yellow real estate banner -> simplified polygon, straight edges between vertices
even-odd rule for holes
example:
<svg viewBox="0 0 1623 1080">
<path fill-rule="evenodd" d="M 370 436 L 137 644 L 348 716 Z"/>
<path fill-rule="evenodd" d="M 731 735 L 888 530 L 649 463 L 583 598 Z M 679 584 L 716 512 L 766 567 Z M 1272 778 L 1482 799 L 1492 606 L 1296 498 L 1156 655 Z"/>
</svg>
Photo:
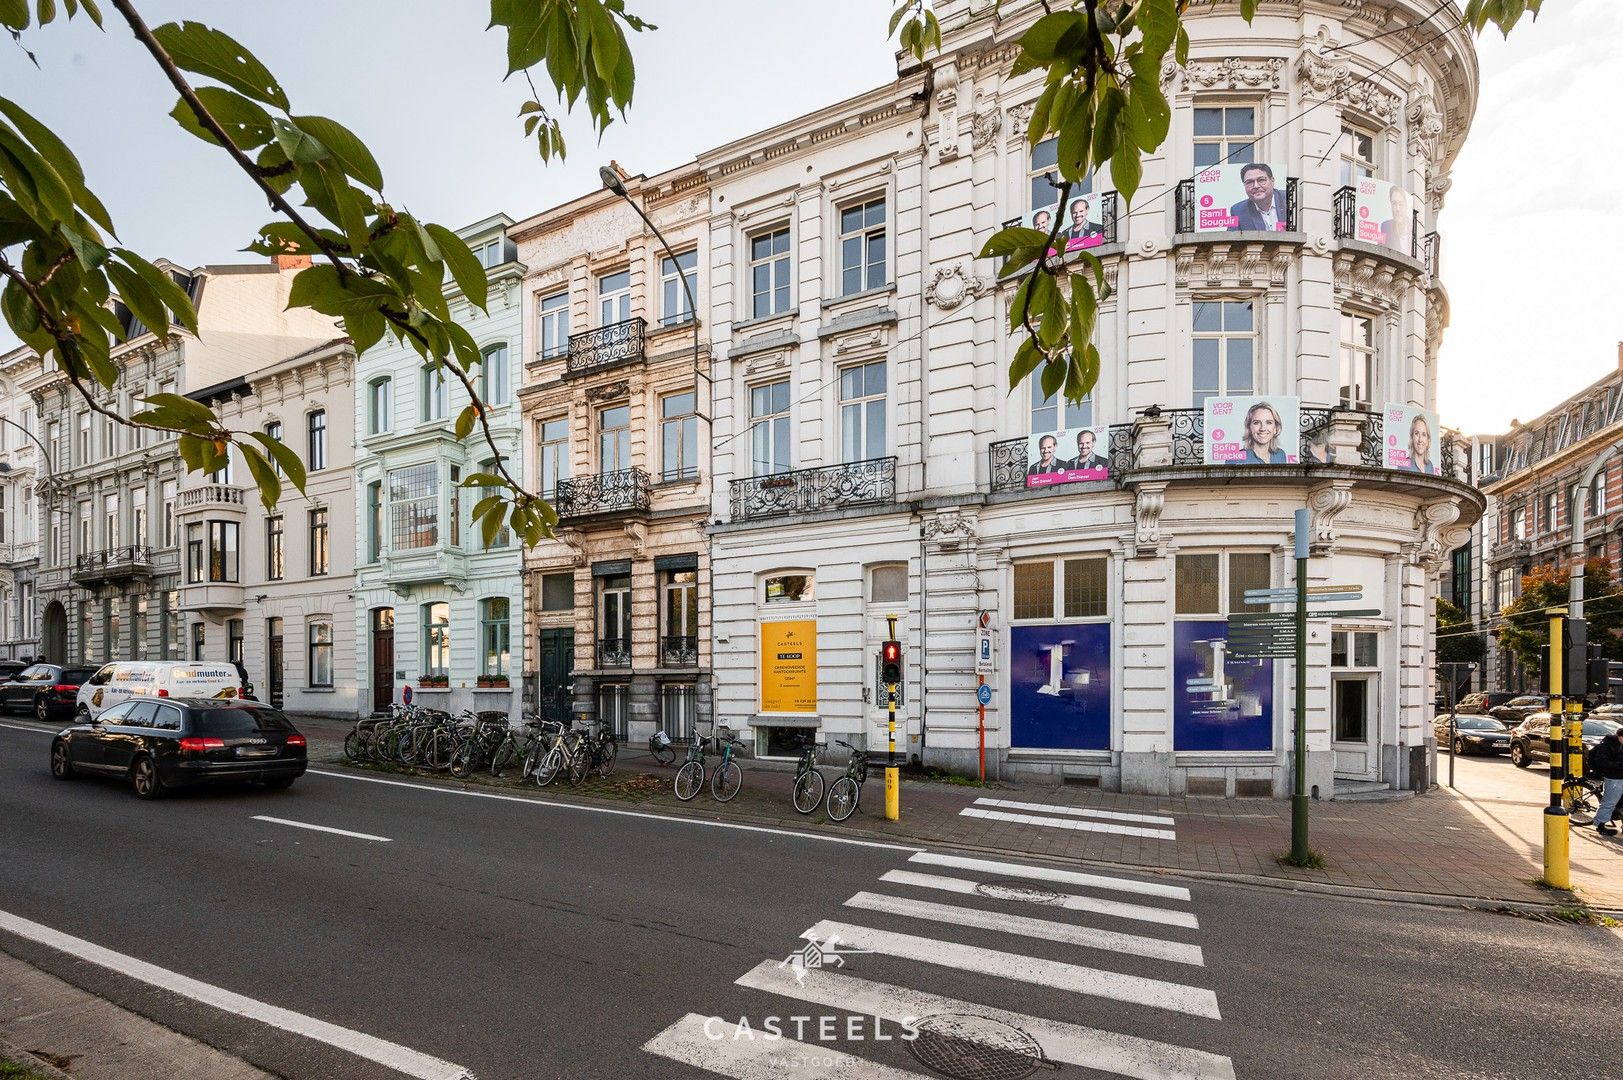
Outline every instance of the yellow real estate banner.
<svg viewBox="0 0 1623 1080">
<path fill-rule="evenodd" d="M 760 678 L 760 709 L 762 713 L 817 713 L 817 645 L 815 620 L 761 623 Z"/>
</svg>

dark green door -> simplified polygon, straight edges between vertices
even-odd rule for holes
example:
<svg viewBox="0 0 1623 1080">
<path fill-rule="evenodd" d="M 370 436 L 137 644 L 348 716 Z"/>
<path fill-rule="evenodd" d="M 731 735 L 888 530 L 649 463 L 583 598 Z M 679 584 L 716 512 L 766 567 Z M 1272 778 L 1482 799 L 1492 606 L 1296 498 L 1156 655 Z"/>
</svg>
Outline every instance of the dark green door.
<svg viewBox="0 0 1623 1080">
<path fill-rule="evenodd" d="M 565 723 L 570 720 L 572 704 L 569 687 L 574 667 L 574 629 L 545 629 L 540 632 L 539 647 L 540 705 L 543 718 Z"/>
</svg>

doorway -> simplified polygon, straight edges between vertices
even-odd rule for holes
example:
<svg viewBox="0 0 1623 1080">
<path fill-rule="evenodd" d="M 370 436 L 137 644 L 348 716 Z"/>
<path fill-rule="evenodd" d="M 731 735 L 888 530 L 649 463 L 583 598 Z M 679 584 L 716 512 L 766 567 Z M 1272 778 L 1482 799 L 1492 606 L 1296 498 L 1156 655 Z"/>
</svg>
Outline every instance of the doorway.
<svg viewBox="0 0 1623 1080">
<path fill-rule="evenodd" d="M 284 624 L 282 618 L 276 617 L 267 620 L 267 696 L 272 708 L 282 708 L 284 703 Z"/>
<path fill-rule="evenodd" d="M 542 718 L 568 724 L 573 706 L 571 685 L 574 668 L 574 632 L 572 628 L 552 628 L 539 631 L 539 704 Z"/>
<path fill-rule="evenodd" d="M 1378 703 L 1380 632 L 1372 629 L 1334 628 L 1331 634 L 1332 749 L 1334 756 L 1334 775 L 1338 778 L 1373 781 L 1379 779 L 1380 765 L 1381 729 Z"/>
<path fill-rule="evenodd" d="M 53 601 L 46 606 L 43 615 L 43 630 L 42 641 L 44 660 L 54 664 L 66 664 L 68 659 L 67 628 L 66 611 L 59 601 Z"/>
<path fill-rule="evenodd" d="M 375 715 L 386 713 L 394 700 L 395 641 L 394 637 L 395 611 L 391 606 L 371 610 L 371 713 Z"/>
</svg>

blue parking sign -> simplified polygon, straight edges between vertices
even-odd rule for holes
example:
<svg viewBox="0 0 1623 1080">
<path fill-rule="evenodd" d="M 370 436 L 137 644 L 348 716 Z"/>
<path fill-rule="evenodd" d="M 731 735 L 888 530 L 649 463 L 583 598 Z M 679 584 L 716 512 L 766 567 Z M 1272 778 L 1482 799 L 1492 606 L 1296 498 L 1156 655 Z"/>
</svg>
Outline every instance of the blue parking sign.
<svg viewBox="0 0 1623 1080">
<path fill-rule="evenodd" d="M 990 684 L 983 683 L 978 687 L 977 696 L 980 705 L 984 706 L 990 704 L 993 692 Z"/>
</svg>

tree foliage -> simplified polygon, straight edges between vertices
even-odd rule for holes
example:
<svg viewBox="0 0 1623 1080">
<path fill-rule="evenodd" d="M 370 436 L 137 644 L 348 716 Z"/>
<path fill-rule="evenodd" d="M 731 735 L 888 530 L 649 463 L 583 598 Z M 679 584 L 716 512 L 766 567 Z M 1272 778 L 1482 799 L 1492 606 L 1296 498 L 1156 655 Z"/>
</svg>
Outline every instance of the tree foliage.
<svg viewBox="0 0 1623 1080">
<path fill-rule="evenodd" d="M 1549 609 L 1568 605 L 1570 594 L 1569 574 L 1565 569 L 1541 566 L 1521 579 L 1521 595 L 1501 611 L 1505 623 L 1498 630 L 1499 647 L 1512 653 L 1527 672 L 1538 672 L 1542 667 L 1540 647 L 1549 643 Z M 1618 637 L 1618 630 L 1623 627 L 1623 597 L 1605 559 L 1593 558 L 1585 562 L 1584 612 L 1588 627 L 1588 641 L 1602 645 L 1604 654 L 1610 659 L 1623 659 L 1623 638 Z"/>
<path fill-rule="evenodd" d="M 390 335 L 463 383 L 471 403 L 453 422 L 459 440 L 478 432 L 494 451 L 495 469 L 463 481 L 482 492 L 474 512 L 488 543 L 508 524 L 532 545 L 553 532 L 555 512 L 507 471 L 474 379 L 480 358 L 471 334 L 454 319 L 443 287 L 447 276 L 477 309 L 486 303 L 486 274 L 465 243 L 444 226 L 419 220 L 385 192 L 384 176 L 363 139 L 336 119 L 296 112 L 292 95 L 247 47 L 217 29 L 189 20 L 149 28 L 131 0 L 106 0 L 178 94 L 170 115 L 179 128 L 226 153 L 277 214 L 244 249 L 261 254 L 309 254 L 319 261 L 296 277 L 291 303 L 339 318 L 360 352 Z M 59 366 L 88 407 L 123 424 L 175 431 L 183 459 L 192 471 L 214 471 L 234 445 L 271 507 L 281 496 L 278 468 L 302 492 L 305 470 L 297 455 L 259 433 L 232 431 L 210 409 L 179 395 L 146 396 L 144 411 L 125 418 L 101 402 L 119 376 L 110 352 L 131 332 L 110 307 L 117 296 L 144 326 L 162 334 L 173 324 L 196 333 L 196 315 L 185 292 L 153 262 L 117 244 L 115 226 L 65 141 L 14 102 L 0 96 L 0 309 L 20 340 Z M 1129 205 L 1139 186 L 1142 163 L 1167 137 L 1172 111 L 1158 80 L 1166 56 L 1187 60 L 1189 0 L 1044 0 L 1045 13 L 1024 33 L 1010 74 L 1043 72 L 1044 85 L 1028 127 L 1030 142 L 1057 136 L 1063 199 L 1082 178 L 1107 165 L 1116 189 Z M 520 109 L 523 130 L 544 161 L 566 153 L 559 122 L 540 99 L 532 74 L 539 71 L 565 112 L 582 105 L 599 133 L 631 105 L 636 78 L 629 34 L 656 29 L 626 9 L 626 0 L 491 0 L 489 26 L 506 34 L 508 75 L 523 74 L 534 94 Z M 1008 371 L 1011 388 L 1038 371 L 1043 393 L 1080 401 L 1097 381 L 1100 359 L 1090 339 L 1105 285 L 1102 263 L 1086 250 L 1062 260 L 1047 255 L 1055 235 L 1014 227 L 992 236 L 980 254 L 1001 260 L 1003 276 L 1018 275 L 1010 326 L 1025 333 Z M 61 18 L 105 19 L 96 0 L 0 0 L 0 20 L 31 61 L 25 39 Z M 943 30 L 929 0 L 903 0 L 893 11 L 889 32 L 921 62 L 942 48 Z M 1454 27 L 1510 29 L 1523 15 L 1536 15 L 1541 0 L 1469 0 Z M 1251 20 L 1257 0 L 1236 0 L 1239 13 Z"/>
<path fill-rule="evenodd" d="M 1481 664 L 1485 654 L 1485 644 L 1482 636 L 1471 622 L 1469 614 L 1450 602 L 1439 598 L 1436 603 L 1436 662 L 1439 666 L 1451 663 L 1463 664 L 1468 663 Z"/>
</svg>

